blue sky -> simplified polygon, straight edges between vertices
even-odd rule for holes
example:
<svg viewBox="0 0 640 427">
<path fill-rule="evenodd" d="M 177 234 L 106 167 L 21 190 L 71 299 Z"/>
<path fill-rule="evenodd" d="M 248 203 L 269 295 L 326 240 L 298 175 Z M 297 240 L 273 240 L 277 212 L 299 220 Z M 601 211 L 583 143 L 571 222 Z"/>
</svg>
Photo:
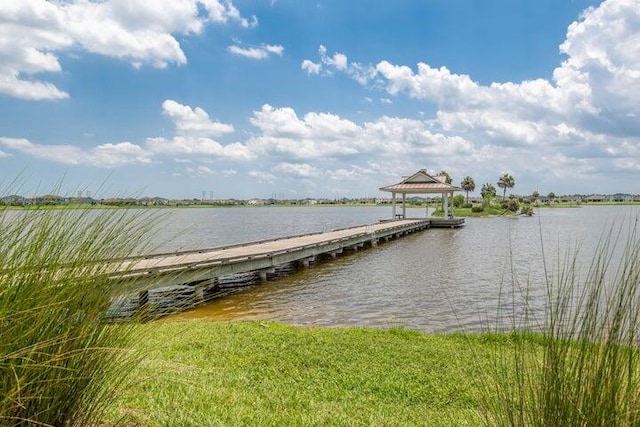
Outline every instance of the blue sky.
<svg viewBox="0 0 640 427">
<path fill-rule="evenodd" d="M 434 173 L 444 169 L 451 173 L 457 185 L 464 176 L 473 176 L 478 190 L 484 182 L 495 183 L 502 172 L 514 175 L 517 194 L 640 192 L 637 183 L 640 173 L 640 0 L 483 0 L 310 1 L 288 0 L 125 0 L 79 1 L 9 0 L 0 3 L 0 190 L 28 195 L 53 191 L 74 196 L 79 190 L 97 197 L 137 195 L 200 199 L 203 191 L 217 198 L 286 197 L 353 197 L 383 195 L 378 189 L 422 168 Z"/>
</svg>

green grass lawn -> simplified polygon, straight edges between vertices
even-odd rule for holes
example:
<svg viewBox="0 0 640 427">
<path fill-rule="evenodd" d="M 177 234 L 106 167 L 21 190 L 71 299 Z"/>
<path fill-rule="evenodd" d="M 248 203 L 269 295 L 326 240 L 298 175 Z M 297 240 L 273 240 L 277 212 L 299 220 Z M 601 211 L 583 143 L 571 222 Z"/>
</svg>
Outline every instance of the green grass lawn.
<svg viewBox="0 0 640 427">
<path fill-rule="evenodd" d="M 491 372 L 480 367 L 490 361 L 497 342 L 489 336 L 432 335 L 401 329 L 379 330 L 359 328 L 337 328 L 295 327 L 272 323 L 190 320 L 158 322 L 142 326 L 139 346 L 148 354 L 131 378 L 131 383 L 114 403 L 113 418 L 123 417 L 129 425 L 189 426 L 193 425 L 220 426 L 234 425 L 269 426 L 295 425 L 330 426 L 475 426 L 482 422 L 477 388 L 481 378 L 477 372 Z"/>
</svg>

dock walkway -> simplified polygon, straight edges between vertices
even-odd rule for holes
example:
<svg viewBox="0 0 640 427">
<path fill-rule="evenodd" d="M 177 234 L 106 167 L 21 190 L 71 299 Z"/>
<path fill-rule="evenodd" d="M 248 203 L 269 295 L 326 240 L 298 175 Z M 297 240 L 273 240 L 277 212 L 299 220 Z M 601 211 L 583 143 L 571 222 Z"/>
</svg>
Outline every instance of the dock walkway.
<svg viewBox="0 0 640 427">
<path fill-rule="evenodd" d="M 225 276 L 253 273 L 266 280 L 268 274 L 275 272 L 276 267 L 293 263 L 306 266 L 314 262 L 320 257 L 334 258 L 345 251 L 356 251 L 366 246 L 377 246 L 380 241 L 386 241 L 432 227 L 461 227 L 465 219 L 443 219 L 428 218 L 393 220 L 336 230 L 259 241 L 216 248 L 155 254 L 129 258 L 119 264 L 118 270 L 126 272 L 125 278 L 133 280 L 135 287 L 145 294 L 139 297 L 144 300 L 165 288 L 171 294 L 176 286 L 190 293 L 195 293 L 195 300 L 202 300 L 205 294 L 217 287 L 219 278 Z"/>
<path fill-rule="evenodd" d="M 127 271 L 129 276 L 152 276 L 155 284 L 163 286 L 196 282 L 225 275 L 244 273 L 254 271 L 267 270 L 281 264 L 297 261 L 304 263 L 312 262 L 316 256 L 325 255 L 334 256 L 345 250 L 356 250 L 366 245 L 376 246 L 380 239 L 388 240 L 402 235 L 429 228 L 431 222 L 427 219 L 408 219 L 402 220 L 383 222 L 331 231 L 280 238 L 209 249 L 157 254 L 132 258 L 126 261 L 121 267 Z"/>
</svg>

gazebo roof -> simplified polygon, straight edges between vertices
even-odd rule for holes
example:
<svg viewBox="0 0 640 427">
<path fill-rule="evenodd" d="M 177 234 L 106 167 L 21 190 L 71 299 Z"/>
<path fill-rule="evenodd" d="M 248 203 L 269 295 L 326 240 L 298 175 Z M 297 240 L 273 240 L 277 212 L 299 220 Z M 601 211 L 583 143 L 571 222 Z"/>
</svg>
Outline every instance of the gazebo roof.
<svg viewBox="0 0 640 427">
<path fill-rule="evenodd" d="M 404 178 L 398 183 L 386 186 L 380 188 L 380 190 L 395 193 L 413 194 L 428 193 L 447 193 L 457 191 L 463 191 L 462 188 L 457 187 L 450 184 L 446 183 L 446 176 L 442 175 L 432 176 L 428 174 L 424 168 L 410 176 Z"/>
</svg>

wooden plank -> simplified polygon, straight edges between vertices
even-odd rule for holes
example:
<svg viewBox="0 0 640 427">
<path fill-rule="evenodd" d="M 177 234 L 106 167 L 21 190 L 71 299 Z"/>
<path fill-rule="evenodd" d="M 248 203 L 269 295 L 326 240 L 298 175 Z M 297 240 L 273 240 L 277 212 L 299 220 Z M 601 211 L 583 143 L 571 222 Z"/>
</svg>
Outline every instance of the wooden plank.
<svg viewBox="0 0 640 427">
<path fill-rule="evenodd" d="M 122 263 L 121 270 L 125 270 L 129 273 L 149 273 L 164 274 L 174 271 L 209 266 L 219 263 L 248 263 L 252 260 L 280 255 L 293 252 L 310 252 L 314 255 L 333 251 L 337 248 L 347 247 L 369 241 L 373 241 L 397 232 L 409 232 L 428 227 L 429 220 L 406 219 L 406 220 L 391 221 L 365 225 L 321 233 L 316 233 L 256 242 L 211 249 L 147 255 L 148 256 L 132 258 Z M 326 246 L 326 252 L 322 250 Z"/>
</svg>

